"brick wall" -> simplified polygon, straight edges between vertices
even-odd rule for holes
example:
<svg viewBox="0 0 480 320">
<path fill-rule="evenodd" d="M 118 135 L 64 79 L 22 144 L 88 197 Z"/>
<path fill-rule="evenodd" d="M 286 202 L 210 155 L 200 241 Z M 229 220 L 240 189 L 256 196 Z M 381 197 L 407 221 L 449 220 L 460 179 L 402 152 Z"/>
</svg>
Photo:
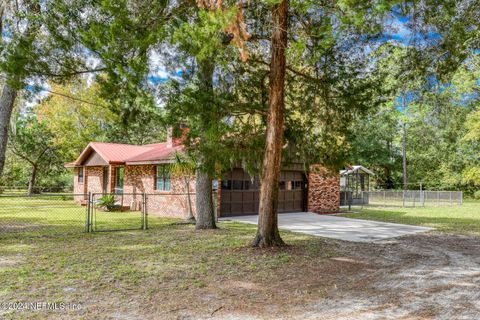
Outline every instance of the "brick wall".
<svg viewBox="0 0 480 320">
<path fill-rule="evenodd" d="M 87 192 L 98 193 L 102 193 L 103 191 L 103 167 L 85 167 L 86 178 L 86 182 L 88 186 L 88 188 Z"/>
<path fill-rule="evenodd" d="M 74 168 L 74 173 L 73 177 L 74 181 L 74 193 L 76 196 L 74 197 L 75 201 L 80 203 L 84 203 L 88 196 L 88 192 L 97 193 L 103 193 L 103 167 L 84 167 L 84 179 L 83 183 L 79 183 L 78 179 L 79 173 L 80 168 Z"/>
<path fill-rule="evenodd" d="M 123 200 L 125 205 L 139 210 L 142 202 L 142 193 L 147 193 L 147 212 L 152 215 L 185 218 L 188 212 L 188 198 L 185 193 L 187 188 L 184 179 L 180 177 L 171 176 L 171 184 L 170 191 L 155 190 L 155 165 L 141 165 L 137 166 L 125 166 L 124 177 L 124 196 Z M 192 176 L 190 183 L 191 202 L 193 214 L 195 214 L 195 180 Z"/>
<path fill-rule="evenodd" d="M 155 190 L 155 165 L 141 165 L 137 166 L 124 166 L 124 187 L 123 196 L 118 196 L 116 200 L 122 202 L 123 206 L 140 210 L 142 202 L 142 193 L 148 194 L 147 207 L 147 212 L 152 215 L 185 218 L 188 212 L 188 198 L 186 194 L 187 188 L 183 177 L 179 177 L 171 176 L 171 186 L 170 191 Z M 78 168 L 74 168 L 74 187 L 75 193 L 88 195 L 88 192 L 97 193 L 96 199 L 98 199 L 103 191 L 103 167 L 85 167 L 83 184 L 78 184 Z M 117 165 L 111 165 L 109 168 L 109 179 L 107 188 L 107 192 L 111 193 L 114 192 L 114 186 L 115 182 L 114 171 Z M 191 177 L 189 183 L 190 197 L 193 213 L 195 216 L 195 177 Z M 79 196 L 74 199 L 80 203 L 86 198 Z"/>
<path fill-rule="evenodd" d="M 77 202 L 81 202 L 85 200 L 86 199 L 87 189 L 87 185 L 85 182 L 85 172 L 84 175 L 84 181 L 83 183 L 79 183 L 78 179 L 79 173 L 79 169 L 81 169 L 77 167 L 73 169 L 74 189 L 74 195 L 75 193 L 74 200 Z"/>
<path fill-rule="evenodd" d="M 340 183 L 339 174 L 335 171 L 330 170 L 320 165 L 312 165 L 310 168 L 308 186 L 308 211 L 318 213 L 335 213 L 339 211 L 340 197 Z"/>
</svg>

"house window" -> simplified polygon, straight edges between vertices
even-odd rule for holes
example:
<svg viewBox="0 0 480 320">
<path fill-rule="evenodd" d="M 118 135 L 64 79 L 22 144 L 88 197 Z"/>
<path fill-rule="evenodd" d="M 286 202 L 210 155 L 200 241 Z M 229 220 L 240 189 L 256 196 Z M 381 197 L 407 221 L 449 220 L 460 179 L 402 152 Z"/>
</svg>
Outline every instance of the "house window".
<svg viewBox="0 0 480 320">
<path fill-rule="evenodd" d="M 303 189 L 304 185 L 304 182 L 302 181 L 293 181 L 293 189 L 295 190 L 299 190 Z"/>
<path fill-rule="evenodd" d="M 243 190 L 243 181 L 239 180 L 233 180 L 233 190 Z"/>
<path fill-rule="evenodd" d="M 221 182 L 221 186 L 222 190 L 231 190 L 232 185 L 232 181 L 230 180 L 222 180 Z"/>
<path fill-rule="evenodd" d="M 119 194 L 123 193 L 124 181 L 124 167 L 116 167 L 114 171 L 115 185 L 114 192 Z"/>
<path fill-rule="evenodd" d="M 84 180 L 84 169 L 85 168 L 82 167 L 78 168 L 78 182 L 79 184 L 83 184 Z"/>
<path fill-rule="evenodd" d="M 286 181 L 286 190 L 293 190 L 293 185 L 294 185 L 293 181 Z"/>
<path fill-rule="evenodd" d="M 155 190 L 168 191 L 170 191 L 171 182 L 170 179 L 170 169 L 168 165 L 158 165 L 156 167 L 155 186 Z"/>
</svg>

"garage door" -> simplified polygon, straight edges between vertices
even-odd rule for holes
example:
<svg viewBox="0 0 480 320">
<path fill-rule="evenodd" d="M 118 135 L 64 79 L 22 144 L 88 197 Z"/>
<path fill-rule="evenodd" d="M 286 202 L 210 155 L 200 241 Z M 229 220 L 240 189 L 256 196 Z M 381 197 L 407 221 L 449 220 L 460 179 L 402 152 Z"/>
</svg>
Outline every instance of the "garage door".
<svg viewBox="0 0 480 320">
<path fill-rule="evenodd" d="M 258 214 L 260 186 L 259 179 L 250 177 L 243 169 L 234 169 L 233 171 L 225 175 L 221 183 L 220 204 L 220 216 L 233 216 Z M 306 182 L 303 172 L 299 171 L 282 171 L 279 186 L 279 195 L 278 212 L 298 212 L 305 211 L 306 191 Z"/>
</svg>

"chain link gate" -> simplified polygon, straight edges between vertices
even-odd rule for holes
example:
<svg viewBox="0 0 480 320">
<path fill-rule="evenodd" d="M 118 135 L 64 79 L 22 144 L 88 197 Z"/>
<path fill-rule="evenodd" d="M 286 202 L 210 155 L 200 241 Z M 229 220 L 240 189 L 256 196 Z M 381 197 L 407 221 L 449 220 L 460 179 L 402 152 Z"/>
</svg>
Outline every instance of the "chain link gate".
<svg viewBox="0 0 480 320">
<path fill-rule="evenodd" d="M 86 207 L 85 230 L 86 233 L 95 232 L 117 231 L 140 230 L 144 230 L 148 229 L 147 196 L 145 193 L 139 194 L 115 194 L 93 193 L 89 192 Z"/>
</svg>

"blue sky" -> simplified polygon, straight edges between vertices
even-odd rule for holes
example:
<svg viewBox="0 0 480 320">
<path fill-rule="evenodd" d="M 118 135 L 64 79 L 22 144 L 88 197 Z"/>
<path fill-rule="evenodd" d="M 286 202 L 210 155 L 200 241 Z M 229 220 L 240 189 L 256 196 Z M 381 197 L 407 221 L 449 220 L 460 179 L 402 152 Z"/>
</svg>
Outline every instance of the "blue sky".
<svg viewBox="0 0 480 320">
<path fill-rule="evenodd" d="M 390 15 L 385 21 L 385 29 L 382 35 L 371 41 L 378 43 L 391 42 L 400 45 L 408 45 L 415 41 L 417 45 L 429 45 L 430 42 L 441 39 L 441 35 L 433 31 L 431 31 L 425 34 L 414 33 L 409 27 L 412 17 L 410 16 L 403 15 L 398 7 L 393 7 Z M 174 71 L 167 71 L 162 60 L 162 55 L 154 51 L 149 55 L 149 67 L 150 71 L 147 77 L 147 79 L 150 85 L 157 86 L 163 84 L 170 78 L 180 78 L 183 72 L 180 68 Z M 93 67 L 101 62 L 92 55 L 88 64 Z M 42 98 L 46 95 L 40 92 L 36 98 Z M 32 90 L 33 86 L 27 86 L 27 90 Z M 49 88 L 48 87 L 47 83 L 41 87 Z M 409 98 L 407 102 L 414 101 Z M 475 51 L 480 54 L 480 49 Z"/>
</svg>

